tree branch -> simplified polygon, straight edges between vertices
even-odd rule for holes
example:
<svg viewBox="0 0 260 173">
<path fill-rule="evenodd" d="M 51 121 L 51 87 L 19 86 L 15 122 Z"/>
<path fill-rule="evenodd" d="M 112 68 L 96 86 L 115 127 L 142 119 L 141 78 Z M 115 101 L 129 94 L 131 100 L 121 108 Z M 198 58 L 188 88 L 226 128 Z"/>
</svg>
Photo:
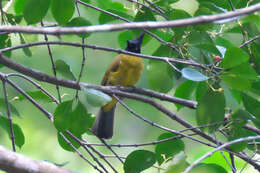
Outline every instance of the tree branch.
<svg viewBox="0 0 260 173">
<path fill-rule="evenodd" d="M 184 19 L 167 21 L 149 22 L 137 22 L 118 24 L 95 25 L 90 26 L 86 27 L 60 27 L 46 28 L 27 26 L 0 26 L 0 32 L 26 33 L 39 34 L 51 34 L 53 35 L 70 34 L 88 33 L 95 32 L 104 32 L 124 30 L 142 29 L 147 28 L 145 29 L 167 28 L 185 26 L 191 25 L 206 24 L 217 22 L 226 19 L 247 15 L 255 12 L 260 10 L 260 4 L 256 4 L 249 7 L 240 9 L 233 11 L 215 15 L 202 16 Z"/>
<path fill-rule="evenodd" d="M 8 150 L 2 146 L 0 146 L 0 169 L 5 171 L 9 173 L 19 172 L 20 173 L 67 173 L 72 173 L 72 172 L 60 167 L 54 165 L 54 164 L 44 161 L 39 161 L 33 160 L 20 154 L 12 152 L 13 151 Z"/>
<path fill-rule="evenodd" d="M 167 101 L 183 105 L 192 108 L 196 108 L 197 102 L 183 99 L 169 96 L 165 94 L 163 94 L 146 89 L 140 89 L 133 87 L 120 87 L 106 86 L 102 86 L 90 84 L 82 83 L 81 81 L 80 85 L 90 88 L 96 89 L 104 92 L 108 94 L 117 94 L 117 95 L 129 98 L 140 99 L 149 99 L 140 96 L 134 95 L 131 93 L 127 93 L 132 92 L 149 96 L 157 98 L 161 100 Z M 14 62 L 3 55 L 0 54 L 0 63 L 4 64 L 7 67 L 23 74 L 31 77 L 39 81 L 47 82 L 53 84 L 58 85 L 69 88 L 76 89 L 80 89 L 80 87 L 77 83 L 76 81 L 67 80 L 53 77 L 41 72 L 31 69 L 27 67 Z M 129 92 L 121 92 L 124 90 Z M 122 91 L 119 90 L 122 89 Z"/>
</svg>

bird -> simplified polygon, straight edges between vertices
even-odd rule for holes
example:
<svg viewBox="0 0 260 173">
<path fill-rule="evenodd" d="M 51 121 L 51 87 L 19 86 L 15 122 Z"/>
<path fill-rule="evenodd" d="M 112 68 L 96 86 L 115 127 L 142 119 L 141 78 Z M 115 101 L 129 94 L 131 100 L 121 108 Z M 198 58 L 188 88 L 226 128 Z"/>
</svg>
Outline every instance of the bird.
<svg viewBox="0 0 260 173">
<path fill-rule="evenodd" d="M 133 86 L 137 83 L 141 76 L 143 69 L 143 65 L 142 58 L 135 56 L 124 54 L 120 54 L 114 58 L 111 64 L 106 71 L 102 81 L 100 85 L 107 86 Z M 102 107 L 100 109 L 97 115 L 92 128 L 92 132 L 98 137 L 104 139 L 111 139 L 113 135 L 114 117 L 115 108 L 117 103 L 116 99 L 112 97 L 111 101 Z M 144 35 L 142 32 L 136 39 L 132 40 L 127 40 L 127 45 L 125 49 L 127 51 L 135 53 L 141 53 L 141 47 Z"/>
</svg>

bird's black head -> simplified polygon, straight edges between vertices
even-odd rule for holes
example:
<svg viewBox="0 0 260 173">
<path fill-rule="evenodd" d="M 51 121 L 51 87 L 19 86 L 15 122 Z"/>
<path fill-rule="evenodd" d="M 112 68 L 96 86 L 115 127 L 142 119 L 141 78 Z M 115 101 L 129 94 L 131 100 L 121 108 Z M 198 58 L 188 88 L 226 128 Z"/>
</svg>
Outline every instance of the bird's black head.
<svg viewBox="0 0 260 173">
<path fill-rule="evenodd" d="M 141 35 L 139 36 L 134 40 L 127 40 L 127 46 L 125 50 L 128 51 L 135 53 L 141 53 L 141 46 L 144 35 L 144 33 L 141 33 L 143 34 L 139 34 Z"/>
</svg>

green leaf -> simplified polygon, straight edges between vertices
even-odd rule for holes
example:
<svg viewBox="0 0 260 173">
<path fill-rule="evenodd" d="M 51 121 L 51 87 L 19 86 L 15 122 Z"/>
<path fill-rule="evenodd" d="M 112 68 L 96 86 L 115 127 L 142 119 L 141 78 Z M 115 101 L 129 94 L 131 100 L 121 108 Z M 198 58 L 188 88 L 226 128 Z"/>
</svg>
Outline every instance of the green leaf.
<svg viewBox="0 0 260 173">
<path fill-rule="evenodd" d="M 219 51 L 215 45 L 211 44 L 198 44 L 194 46 L 197 47 L 201 49 L 206 51 L 206 52 L 215 54 L 216 55 L 222 56 L 221 52 Z"/>
<path fill-rule="evenodd" d="M 94 121 L 94 119 L 90 116 L 92 115 L 87 112 L 87 110 L 81 102 L 77 101 L 69 100 L 70 101 L 63 102 L 56 107 L 54 114 L 54 124 L 59 134 L 59 132 L 63 132 L 63 133 L 66 137 L 75 147 L 75 148 L 79 148 L 80 146 L 79 144 L 68 135 L 67 135 L 65 131 L 68 130 L 75 136 L 80 139 L 82 134 L 87 132 L 87 131 L 92 125 Z M 61 147 L 66 150 L 69 151 L 74 151 L 74 150 L 58 133 L 57 138 L 58 136 L 58 141 Z"/>
<path fill-rule="evenodd" d="M 0 49 L 8 47 L 11 47 L 12 43 L 11 42 L 11 37 L 7 34 L 2 34 L 0 37 Z M 5 56 L 10 57 L 11 55 L 11 51 L 10 51 L 3 53 Z M 0 63 L 0 67 L 3 67 L 2 63 L 1 65 Z"/>
<path fill-rule="evenodd" d="M 156 157 L 159 165 L 160 165 L 166 161 L 167 159 L 167 161 L 172 160 L 169 158 L 172 158 L 178 153 L 182 151 L 184 151 L 184 146 L 185 148 L 184 142 L 180 139 L 173 139 L 175 140 L 170 140 L 165 142 L 156 144 L 155 149 Z M 158 141 L 159 140 L 170 138 L 175 136 L 179 136 L 177 134 L 169 133 L 163 133 L 158 137 Z"/>
<path fill-rule="evenodd" d="M 20 148 L 24 145 L 25 141 L 25 138 L 21 128 L 17 125 L 18 124 L 13 123 L 13 128 L 15 143 L 15 145 L 19 147 Z M 10 127 L 9 120 L 7 118 L 0 116 L 0 127 L 1 127 L 8 133 L 10 140 L 11 138 Z"/>
<path fill-rule="evenodd" d="M 53 102 L 52 99 L 40 90 L 35 90 L 37 91 L 27 91 L 25 92 L 35 100 L 38 101 L 45 103 L 48 103 Z M 21 101 L 26 100 L 25 96 L 21 94 L 19 94 L 19 95 L 15 100 Z"/>
<path fill-rule="evenodd" d="M 240 138 L 247 137 L 248 135 L 247 131 L 241 127 L 240 128 L 236 126 L 233 126 L 230 131 L 228 138 L 229 141 L 232 141 Z M 230 149 L 231 148 L 233 152 L 240 152 L 242 151 L 247 147 L 248 143 L 247 141 L 243 141 L 245 142 L 241 142 L 230 145 Z"/>
<path fill-rule="evenodd" d="M 222 122 L 224 120 L 225 108 L 225 100 L 223 92 L 215 92 L 210 89 L 208 89 L 204 96 L 202 96 L 199 102 L 197 107 L 196 114 L 197 123 L 199 126 L 209 124 L 218 122 Z M 206 128 L 203 129 L 203 130 L 211 132 L 218 128 L 219 126 L 220 125 L 216 125 Z"/>
<path fill-rule="evenodd" d="M 202 31 L 200 32 L 195 30 L 193 31 L 192 31 L 188 37 L 190 39 L 188 39 L 190 43 L 191 44 L 195 45 L 200 44 L 213 44 L 214 46 L 214 43 L 210 36 L 207 32 Z"/>
<path fill-rule="evenodd" d="M 25 47 L 24 46 L 23 51 L 26 56 L 31 57 L 32 55 L 31 51 L 30 51 L 29 47 Z M 26 43 L 24 38 L 23 35 L 19 34 L 21 44 L 25 44 Z"/>
<path fill-rule="evenodd" d="M 52 0 L 52 4 L 51 8 L 52 14 L 54 18 L 60 25 L 65 24 L 70 20 L 74 13 L 75 8 L 75 4 L 74 0 Z"/>
<path fill-rule="evenodd" d="M 233 126 L 237 129 L 242 128 L 245 124 L 246 126 L 247 121 L 251 119 L 252 117 L 247 111 L 240 109 L 236 111 L 231 115 L 232 120 L 235 120 L 232 122 L 232 126 Z"/>
<path fill-rule="evenodd" d="M 68 129 L 69 129 L 70 125 L 70 120 L 69 122 L 72 112 L 72 108 L 73 100 L 71 100 L 63 102 L 56 107 L 54 114 L 54 124 L 57 130 L 60 131 L 64 131 Z"/>
<path fill-rule="evenodd" d="M 257 74 L 254 69 L 253 69 L 249 63 L 243 63 L 243 64 L 236 66 L 227 72 L 222 75 L 221 74 L 221 78 L 230 88 L 235 89 L 241 91 L 249 90 L 251 87 L 252 80 L 254 80 L 257 78 Z"/>
<path fill-rule="evenodd" d="M 119 2 L 113 2 L 109 5 L 113 8 L 110 9 L 115 9 L 119 11 L 127 13 L 128 11 L 127 7 L 126 9 L 124 5 L 125 4 L 123 4 Z"/>
<path fill-rule="evenodd" d="M 231 48 L 235 46 L 228 40 L 222 37 L 216 37 L 216 41 L 215 39 L 217 45 L 227 48 Z"/>
<path fill-rule="evenodd" d="M 150 88 L 151 89 L 160 92 L 166 93 L 170 91 L 173 87 L 174 84 L 173 71 L 169 65 L 164 62 L 149 60 L 149 62 L 147 66 L 147 75 Z"/>
<path fill-rule="evenodd" d="M 49 8 L 51 0 L 27 0 L 24 6 L 23 12 L 24 16 L 25 19 L 28 24 L 34 24 L 40 22 L 45 16 Z"/>
<path fill-rule="evenodd" d="M 174 9 L 172 10 L 168 13 L 165 14 L 170 18 L 168 19 L 174 20 L 188 18 L 192 17 L 190 16 L 191 15 L 186 12 L 187 11 L 177 9 Z M 176 40 L 177 42 L 182 36 L 182 34 L 183 36 L 185 32 L 184 31 L 188 28 L 186 27 L 175 27 L 171 29 L 173 30 L 175 34 L 174 37 Z"/>
<path fill-rule="evenodd" d="M 260 120 L 260 101 L 246 94 L 242 94 L 242 98 L 245 109 L 254 116 L 258 119 Z"/>
<path fill-rule="evenodd" d="M 58 140 L 58 141 L 60 145 L 64 150 L 73 152 L 75 151 L 62 136 L 59 133 L 61 132 L 58 132 L 57 136 Z M 67 134 L 64 132 L 63 134 L 70 143 L 77 149 L 80 147 L 80 144 L 77 142 Z M 74 136 L 75 136 L 79 139 L 81 139 L 81 137 L 77 135 L 74 134 Z"/>
<path fill-rule="evenodd" d="M 16 16 L 12 14 L 6 13 L 5 14 L 6 16 L 8 21 L 11 25 L 15 25 L 20 23 L 23 17 L 22 15 Z"/>
<path fill-rule="evenodd" d="M 185 169 L 185 168 L 189 166 L 189 164 L 186 160 L 186 156 L 187 157 L 184 153 L 185 152 L 180 152 L 180 153 L 176 155 L 172 161 L 172 162 L 165 172 L 166 173 L 182 173 Z"/>
<path fill-rule="evenodd" d="M 27 0 L 15 0 L 14 5 L 14 10 L 17 15 L 21 15 L 23 12 L 25 4 Z"/>
<path fill-rule="evenodd" d="M 142 8 L 142 9 L 138 11 L 134 19 L 135 22 L 140 21 L 156 21 L 156 19 L 153 14 L 152 11 L 146 8 Z"/>
<path fill-rule="evenodd" d="M 54 124 L 57 130 L 59 131 L 63 131 L 68 130 L 74 134 L 79 136 L 86 132 L 91 127 L 93 123 L 93 119 L 84 106 L 80 101 L 77 101 L 73 102 L 73 100 L 70 100 L 59 104 L 55 110 L 54 115 Z"/>
<path fill-rule="evenodd" d="M 192 81 L 188 80 L 182 83 L 176 88 L 174 96 L 180 98 L 186 99 L 190 99 L 192 94 L 196 88 L 197 87 L 197 83 L 196 83 Z M 177 108 L 177 110 L 180 110 L 183 106 L 179 104 L 175 104 L 175 105 Z"/>
<path fill-rule="evenodd" d="M 61 60 L 56 60 L 55 63 L 56 71 L 61 74 L 64 78 L 72 80 L 76 80 L 76 78 L 70 67 L 65 61 L 60 59 Z"/>
<path fill-rule="evenodd" d="M 199 102 L 202 97 L 203 96 L 204 96 L 206 92 L 207 92 L 209 88 L 207 83 L 205 82 L 200 82 L 198 85 L 196 92 L 196 101 L 198 101 Z"/>
<path fill-rule="evenodd" d="M 105 9 L 109 9 L 112 3 L 112 0 L 98 0 L 96 1 L 98 6 L 98 7 L 107 10 Z"/>
<path fill-rule="evenodd" d="M 224 8 L 229 7 L 229 5 L 227 1 L 225 0 L 197 0 L 200 4 L 204 2 L 212 2 L 215 6 L 219 8 L 219 7 Z"/>
<path fill-rule="evenodd" d="M 74 18 L 69 22 L 65 25 L 69 27 L 84 26 L 90 26 L 91 24 L 91 22 L 82 17 L 76 17 Z M 90 33 L 86 33 L 82 34 L 78 34 L 79 37 L 84 38 L 88 38 L 86 37 L 90 36 Z"/>
<path fill-rule="evenodd" d="M 190 68 L 183 68 L 181 71 L 183 77 L 189 80 L 195 81 L 197 82 L 204 81 L 209 79 L 209 77 L 208 77 L 194 69 Z"/>
<path fill-rule="evenodd" d="M 113 99 L 108 95 L 100 91 L 94 89 L 88 88 L 83 87 L 85 86 L 81 86 L 81 90 L 84 95 L 86 99 L 89 104 L 95 107 L 100 107 L 105 105 Z"/>
<path fill-rule="evenodd" d="M 155 153 L 151 152 L 152 151 L 142 150 L 136 150 L 129 154 L 126 159 L 124 165 L 124 169 L 125 173 L 139 173 L 146 169 L 151 168 L 149 167 L 153 166 L 156 161 L 156 158 Z"/>
<path fill-rule="evenodd" d="M 249 55 L 240 48 L 234 47 L 230 47 L 232 48 L 227 48 L 224 58 L 221 62 L 222 67 L 225 68 L 229 68 L 239 65 L 248 61 L 249 59 Z"/>
<path fill-rule="evenodd" d="M 219 165 L 215 164 L 211 164 L 201 163 L 199 164 L 190 171 L 189 173 L 228 173 L 224 168 Z"/>
<path fill-rule="evenodd" d="M 7 118 L 6 107 L 5 99 L 1 98 L 0 99 L 0 114 L 6 116 Z M 18 111 L 13 105 L 13 103 L 12 105 L 9 101 L 8 104 L 9 102 L 9 107 L 11 115 L 20 116 L 19 112 Z"/>
</svg>

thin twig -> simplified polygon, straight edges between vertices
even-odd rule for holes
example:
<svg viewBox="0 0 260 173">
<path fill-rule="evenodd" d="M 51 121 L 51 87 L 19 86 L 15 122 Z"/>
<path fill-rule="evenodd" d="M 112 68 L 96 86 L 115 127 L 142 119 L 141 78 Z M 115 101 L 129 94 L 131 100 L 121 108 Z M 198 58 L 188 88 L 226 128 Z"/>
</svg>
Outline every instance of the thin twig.
<svg viewBox="0 0 260 173">
<path fill-rule="evenodd" d="M 114 147 L 122 148 L 127 147 L 136 147 L 147 146 L 154 145 L 165 142 L 181 138 L 184 138 L 184 136 L 178 135 L 179 136 L 175 136 L 168 138 L 156 141 L 149 142 L 145 143 L 135 144 L 109 144 L 109 146 Z M 83 142 L 85 145 L 98 146 L 105 146 L 105 145 L 100 143 L 96 144 L 92 143 L 94 144 L 90 144 L 86 143 L 86 144 Z M 196 135 L 198 134 L 188 134 L 188 136 L 191 136 Z"/>
<path fill-rule="evenodd" d="M 260 35 L 259 35 L 257 36 L 256 36 L 253 38 L 247 41 L 240 45 L 240 49 L 241 48 L 247 45 L 256 40 L 260 38 Z"/>
<path fill-rule="evenodd" d="M 82 46 L 82 59 L 80 71 L 77 82 L 78 85 L 80 82 L 80 80 L 82 76 L 86 61 L 86 58 L 85 47 Z M 75 0 L 76 7 L 78 15 L 79 16 L 81 16 L 78 4 L 78 2 L 79 1 Z M 85 43 L 85 38 L 82 38 L 82 45 L 86 44 Z M 78 94 L 79 90 L 76 90 L 76 99 L 78 98 Z"/>
<path fill-rule="evenodd" d="M 113 148 L 109 146 L 104 139 L 100 138 L 97 136 L 98 139 L 112 152 L 115 156 L 115 158 L 116 156 L 118 160 L 123 164 L 124 164 L 123 160 L 119 157 L 117 153 L 112 149 Z M 92 129 L 89 129 L 89 130 L 92 134 L 96 136 L 93 132 Z"/>
<path fill-rule="evenodd" d="M 40 105 L 30 96 L 18 86 L 9 79 L 6 79 L 6 82 L 9 84 L 23 95 L 34 105 L 41 111 L 45 114 L 47 118 L 51 120 L 53 123 L 53 118 L 52 114 L 47 111 Z M 3 76 L 3 73 L 0 73 L 0 76 Z"/>
<path fill-rule="evenodd" d="M 85 157 L 84 156 L 72 143 L 68 140 L 62 132 L 59 132 L 59 135 L 65 140 L 67 144 L 69 144 L 78 155 L 90 165 L 99 172 L 102 173 L 103 173 L 103 171 L 99 169 L 96 165 L 93 164 Z"/>
<path fill-rule="evenodd" d="M 47 44 L 52 45 L 50 44 L 57 45 L 62 45 L 78 47 L 83 47 L 90 48 L 96 50 L 102 50 L 110 52 L 115 52 L 121 54 L 125 54 L 129 55 L 136 56 L 143 58 L 155 60 L 162 61 L 166 62 L 167 61 L 174 63 L 184 64 L 185 65 L 189 65 L 202 68 L 203 69 L 207 68 L 204 65 L 197 63 L 193 61 L 186 60 L 174 58 L 165 57 L 153 56 L 135 53 L 119 49 L 115 49 L 107 47 L 92 45 L 83 44 L 67 42 L 53 41 L 49 41 L 51 42 L 39 42 L 23 44 L 17 45 L 17 46 L 0 49 L 0 52 L 5 52 L 23 48 L 27 47 L 38 46 Z M 220 68 L 215 68 L 218 69 Z"/>
<path fill-rule="evenodd" d="M 105 158 L 103 154 L 96 150 L 94 147 L 87 145 L 87 143 L 85 140 L 84 143 L 70 132 L 68 131 L 65 132 L 71 137 L 85 149 L 93 159 L 96 163 L 97 162 L 100 167 L 106 172 L 108 171 L 106 169 L 102 164 L 92 153 L 86 146 L 87 146 L 101 158 L 108 164 L 115 173 L 119 173 L 117 171 L 111 163 Z"/>
<path fill-rule="evenodd" d="M 156 7 L 158 6 L 152 6 L 153 8 L 150 7 L 144 4 L 139 2 L 140 1 L 130 0 L 126 0 L 133 3 L 135 3 L 144 7 L 151 11 L 156 13 L 163 17 L 167 20 L 169 20 L 168 16 L 166 16 L 164 12 L 159 8 Z M 149 1 L 151 4 L 150 5 L 152 4 L 155 5 Z"/>
<path fill-rule="evenodd" d="M 75 0 L 79 3 L 83 5 L 91 8 L 106 14 L 116 18 L 120 20 L 124 21 L 128 23 L 135 23 L 131 21 L 129 21 L 129 20 L 118 15 L 107 11 L 100 8 L 94 6 L 90 4 L 83 2 L 79 0 Z M 178 48 L 174 45 L 172 43 L 168 42 L 165 41 L 155 34 L 144 28 L 139 28 L 141 29 L 146 33 L 153 37 L 162 43 L 169 46 L 170 47 L 176 51 L 179 52 Z"/>
<path fill-rule="evenodd" d="M 11 137 L 13 151 L 16 152 L 15 143 L 15 138 L 13 126 L 11 112 L 10 114 L 10 109 L 8 100 L 8 96 L 6 88 L 6 77 L 3 77 L 1 76 L 2 83 L 4 96 L 5 99 L 6 109 L 7 114 L 9 123 L 10 139 Z"/>
<path fill-rule="evenodd" d="M 236 143 L 247 141 L 253 140 L 260 139 L 260 136 L 250 136 L 248 137 L 240 138 L 226 143 L 221 145 L 212 151 L 207 153 L 198 159 L 189 166 L 187 167 L 183 173 L 187 173 L 197 165 L 203 160 L 210 156 L 216 152 L 229 146 Z"/>
<path fill-rule="evenodd" d="M 28 81 L 44 93 L 54 102 L 57 104 L 59 104 L 58 100 L 46 90 L 45 89 L 41 87 L 41 85 L 35 82 L 26 76 L 21 74 L 15 73 L 10 73 L 6 75 L 8 76 L 6 77 L 16 76 L 24 79 Z"/>
<path fill-rule="evenodd" d="M 181 136 L 185 137 L 192 140 L 203 144 L 211 147 L 216 147 L 210 144 L 197 139 L 190 136 L 182 133 L 178 131 L 164 127 L 156 123 L 150 121 L 141 116 L 135 112 L 122 101 L 115 95 L 112 96 L 125 108 L 131 113 L 136 116 L 136 117 L 153 126 L 158 128 L 172 133 L 177 134 Z"/>
<path fill-rule="evenodd" d="M 50 46 L 47 42 L 48 42 L 48 38 L 47 34 L 44 34 L 44 38 L 46 43 L 47 43 L 47 47 L 49 55 L 51 61 L 52 69 L 54 76 L 57 77 L 57 74 L 55 65 L 53 56 Z M 58 98 L 60 104 L 61 102 L 61 96 L 60 92 L 59 85 L 56 85 L 56 87 Z M 41 26 L 44 27 L 43 21 L 42 23 L 41 21 Z"/>
</svg>

